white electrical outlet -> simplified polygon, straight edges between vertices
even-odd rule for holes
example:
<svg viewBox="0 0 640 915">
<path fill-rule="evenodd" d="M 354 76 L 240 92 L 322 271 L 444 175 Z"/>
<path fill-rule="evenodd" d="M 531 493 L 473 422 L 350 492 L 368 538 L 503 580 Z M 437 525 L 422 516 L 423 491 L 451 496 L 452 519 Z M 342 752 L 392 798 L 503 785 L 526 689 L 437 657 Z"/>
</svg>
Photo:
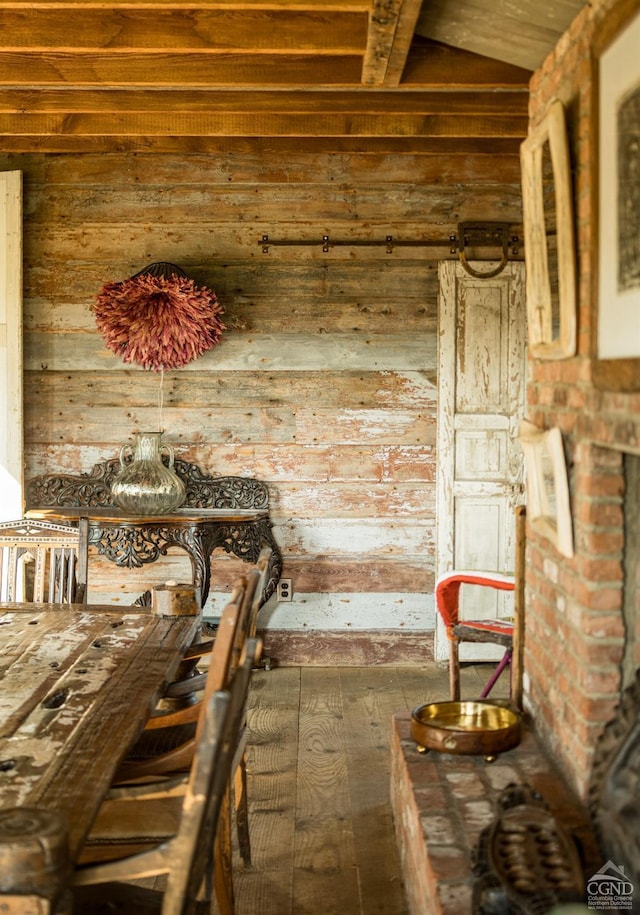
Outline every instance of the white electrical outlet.
<svg viewBox="0 0 640 915">
<path fill-rule="evenodd" d="M 279 602 L 292 601 L 292 579 L 280 579 L 277 586 L 277 598 Z"/>
</svg>

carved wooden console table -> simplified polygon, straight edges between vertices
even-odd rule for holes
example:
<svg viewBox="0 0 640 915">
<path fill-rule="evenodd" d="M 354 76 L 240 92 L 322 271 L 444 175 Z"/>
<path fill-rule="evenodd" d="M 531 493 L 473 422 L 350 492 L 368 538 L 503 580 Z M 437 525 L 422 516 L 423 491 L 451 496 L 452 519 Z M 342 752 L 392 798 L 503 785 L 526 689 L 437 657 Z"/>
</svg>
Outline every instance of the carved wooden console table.
<svg viewBox="0 0 640 915">
<path fill-rule="evenodd" d="M 89 544 L 97 546 L 99 553 L 120 567 L 135 568 L 154 562 L 172 546 L 181 547 L 188 555 L 192 565 L 194 586 L 200 588 L 202 605 L 206 602 L 211 582 L 210 558 L 214 550 L 220 548 L 247 562 L 255 563 L 263 545 L 272 548 L 269 572 L 263 595 L 263 602 L 275 591 L 282 569 L 282 556 L 273 534 L 269 511 L 269 496 L 266 484 L 253 478 L 204 476 L 197 465 L 175 459 L 174 468 L 186 486 L 186 500 L 179 510 L 163 515 L 153 516 L 132 515 L 122 512 L 113 503 L 110 485 L 121 467 L 118 459 L 96 464 L 90 473 L 78 475 L 45 475 L 34 478 L 27 486 L 27 516 L 73 522 L 84 516 L 89 519 Z"/>
</svg>

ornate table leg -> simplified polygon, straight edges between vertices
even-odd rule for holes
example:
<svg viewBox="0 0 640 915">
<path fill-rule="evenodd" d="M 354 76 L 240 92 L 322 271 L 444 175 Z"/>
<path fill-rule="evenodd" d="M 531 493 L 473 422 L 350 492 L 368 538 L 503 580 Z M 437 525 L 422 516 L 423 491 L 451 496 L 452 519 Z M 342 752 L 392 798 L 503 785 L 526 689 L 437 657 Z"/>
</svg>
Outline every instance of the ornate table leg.
<svg viewBox="0 0 640 915">
<path fill-rule="evenodd" d="M 282 558 L 280 550 L 273 536 L 271 522 L 266 518 L 232 523 L 207 522 L 172 532 L 172 539 L 175 544 L 181 546 L 189 555 L 192 565 L 194 585 L 201 590 L 203 607 L 206 602 L 210 589 L 211 577 L 211 556 L 215 549 L 220 548 L 246 562 L 256 563 L 263 546 L 269 546 L 272 550 L 269 566 L 269 572 L 263 595 L 263 603 L 274 593 L 282 570 Z"/>
<path fill-rule="evenodd" d="M 215 548 L 222 545 L 222 528 L 216 524 L 204 524 L 173 531 L 174 543 L 183 548 L 188 555 L 192 565 L 192 578 L 195 588 L 199 589 L 201 597 L 201 608 L 205 605 L 210 591 L 211 575 L 211 555 Z"/>
</svg>

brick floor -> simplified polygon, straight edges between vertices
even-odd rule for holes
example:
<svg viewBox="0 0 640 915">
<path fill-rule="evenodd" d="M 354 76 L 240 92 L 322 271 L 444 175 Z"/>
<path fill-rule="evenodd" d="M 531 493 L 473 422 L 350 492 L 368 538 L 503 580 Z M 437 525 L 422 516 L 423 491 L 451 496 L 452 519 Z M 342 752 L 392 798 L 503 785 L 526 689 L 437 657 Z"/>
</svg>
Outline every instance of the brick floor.
<svg viewBox="0 0 640 915">
<path fill-rule="evenodd" d="M 405 884 L 411 915 L 472 915 L 472 891 L 473 885 L 472 856 L 482 829 L 492 823 L 496 815 L 498 797 L 509 783 L 527 784 L 539 792 L 565 828 L 574 833 L 582 845 L 585 858 L 585 874 L 594 873 L 602 863 L 601 855 L 593 838 L 584 806 L 576 798 L 539 743 L 530 727 L 525 725 L 521 742 L 516 748 L 502 754 L 491 764 L 482 757 L 435 753 L 419 754 L 410 735 L 410 712 L 399 712 L 394 716 L 391 755 L 391 801 Z"/>
</svg>

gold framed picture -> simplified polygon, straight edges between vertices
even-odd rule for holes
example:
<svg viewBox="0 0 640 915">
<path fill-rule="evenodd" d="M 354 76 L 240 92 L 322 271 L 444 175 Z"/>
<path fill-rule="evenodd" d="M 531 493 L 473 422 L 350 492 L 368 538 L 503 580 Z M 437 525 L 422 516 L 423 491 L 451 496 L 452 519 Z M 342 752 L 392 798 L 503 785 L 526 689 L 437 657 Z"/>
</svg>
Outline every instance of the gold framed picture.
<svg viewBox="0 0 640 915">
<path fill-rule="evenodd" d="M 640 53 L 640 13 L 638 0 L 627 0 L 614 7 L 604 20 L 594 39 L 592 72 L 595 151 L 592 176 L 594 225 L 592 337 L 593 379 L 598 387 L 615 390 L 640 390 Z"/>
<path fill-rule="evenodd" d="M 567 472 L 561 431 L 557 427 L 543 431 L 527 420 L 523 420 L 520 426 L 518 438 L 524 453 L 526 477 L 527 505 L 527 517 L 535 531 L 550 540 L 561 554 L 567 557 L 574 556 L 573 533 Z"/>
<path fill-rule="evenodd" d="M 528 331 L 530 354 L 536 358 L 554 359 L 572 357 L 576 351 L 576 315 L 577 309 L 574 224 L 571 174 L 564 105 L 558 100 L 553 100 L 545 117 L 521 145 L 521 169 L 522 175 Z"/>
</svg>

